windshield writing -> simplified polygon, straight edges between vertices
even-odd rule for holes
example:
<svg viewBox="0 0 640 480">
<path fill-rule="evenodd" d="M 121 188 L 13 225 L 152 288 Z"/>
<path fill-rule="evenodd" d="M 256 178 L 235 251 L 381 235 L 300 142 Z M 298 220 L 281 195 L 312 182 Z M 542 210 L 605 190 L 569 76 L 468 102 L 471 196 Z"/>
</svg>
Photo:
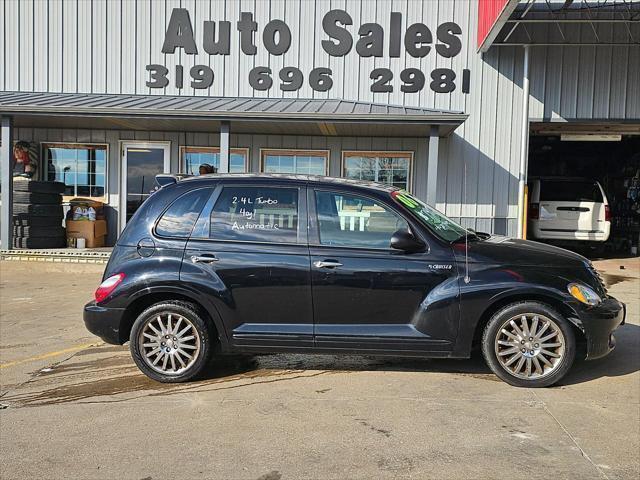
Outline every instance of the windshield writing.
<svg viewBox="0 0 640 480">
<path fill-rule="evenodd" d="M 465 229 L 441 213 L 405 191 L 398 190 L 391 193 L 392 198 L 398 203 L 412 212 L 430 228 L 430 230 L 443 240 L 450 242 L 457 240 L 465 235 Z"/>
</svg>

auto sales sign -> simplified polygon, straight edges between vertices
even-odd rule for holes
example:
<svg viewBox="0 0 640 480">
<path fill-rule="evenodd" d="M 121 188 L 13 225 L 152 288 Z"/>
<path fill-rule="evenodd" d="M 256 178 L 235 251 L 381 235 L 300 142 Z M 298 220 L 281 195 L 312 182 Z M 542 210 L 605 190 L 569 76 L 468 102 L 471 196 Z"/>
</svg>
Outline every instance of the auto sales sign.
<svg viewBox="0 0 640 480">
<path fill-rule="evenodd" d="M 391 58 L 407 55 L 418 59 L 431 55 L 451 58 L 460 54 L 462 47 L 460 26 L 453 22 L 443 22 L 433 30 L 423 23 L 414 23 L 402 29 L 402 13 L 391 11 L 388 29 L 378 23 L 364 23 L 356 27 L 348 11 L 336 9 L 326 13 L 322 19 L 324 38 L 320 40 L 322 49 L 331 57 L 343 57 L 354 51 L 360 57 L 382 57 L 386 54 Z M 251 12 L 242 12 L 235 26 L 229 21 L 204 21 L 202 27 L 202 38 L 195 38 L 189 11 L 183 8 L 173 8 L 165 34 L 162 50 L 164 54 L 174 54 L 181 49 L 186 55 L 195 55 L 202 51 L 210 55 L 229 55 L 233 54 L 256 56 L 258 49 L 257 36 L 261 36 L 260 48 L 265 48 L 271 55 L 280 56 L 286 53 L 292 46 L 291 28 L 283 20 L 273 19 L 260 26 Z M 469 92 L 469 69 L 462 70 L 460 80 L 454 70 L 447 68 L 436 68 L 427 72 L 417 68 L 408 68 L 395 72 L 388 68 L 374 68 L 368 73 L 371 93 L 393 92 L 395 87 L 406 93 L 417 93 L 427 88 L 437 93 L 450 93 L 460 87 L 465 94 Z M 254 90 L 266 90 L 277 88 L 283 91 L 295 91 L 301 88 L 305 81 L 315 91 L 323 92 L 331 90 L 333 83 L 331 68 L 317 67 L 305 72 L 293 64 L 274 71 L 268 66 L 256 66 L 250 71 L 246 80 Z M 182 88 L 187 81 L 193 89 L 207 89 L 213 85 L 216 72 L 207 65 L 193 65 L 187 73 L 181 64 L 172 71 L 162 64 L 148 64 L 145 69 L 150 73 L 146 85 L 151 88 L 164 88 L 172 81 L 177 88 Z M 232 52 L 232 36 L 239 36 L 240 52 Z"/>
</svg>

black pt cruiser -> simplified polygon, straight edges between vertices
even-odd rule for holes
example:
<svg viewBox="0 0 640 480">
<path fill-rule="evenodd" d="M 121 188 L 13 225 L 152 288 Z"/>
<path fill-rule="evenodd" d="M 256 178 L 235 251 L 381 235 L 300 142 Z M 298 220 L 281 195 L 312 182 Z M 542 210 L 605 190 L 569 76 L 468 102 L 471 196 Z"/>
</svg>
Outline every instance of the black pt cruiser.
<svg viewBox="0 0 640 480">
<path fill-rule="evenodd" d="M 589 260 L 565 250 L 537 243 L 468 231 L 407 192 L 378 184 L 311 176 L 237 175 L 209 175 L 181 180 L 167 175 L 157 180 L 164 185 L 139 208 L 116 244 L 94 300 L 85 307 L 84 317 L 87 328 L 110 344 L 129 343 L 134 361 L 147 376 L 162 382 L 188 381 L 202 371 L 212 354 L 241 354 L 283 352 L 368 354 L 402 357 L 468 358 L 474 346 L 480 347 L 491 370 L 503 380 L 515 386 L 542 387 L 555 383 L 568 372 L 577 354 L 592 360 L 607 355 L 616 344 L 612 332 L 625 321 L 625 305 L 610 296 Z"/>
</svg>

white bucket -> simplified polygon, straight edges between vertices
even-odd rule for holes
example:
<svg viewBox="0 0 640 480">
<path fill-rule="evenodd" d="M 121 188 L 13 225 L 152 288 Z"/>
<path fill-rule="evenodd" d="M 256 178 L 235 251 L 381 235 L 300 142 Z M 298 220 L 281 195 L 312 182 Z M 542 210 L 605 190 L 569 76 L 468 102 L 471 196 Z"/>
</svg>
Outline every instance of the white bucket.
<svg viewBox="0 0 640 480">
<path fill-rule="evenodd" d="M 86 246 L 86 239 L 82 238 L 77 238 L 76 241 L 76 248 L 80 249 L 84 249 Z"/>
</svg>

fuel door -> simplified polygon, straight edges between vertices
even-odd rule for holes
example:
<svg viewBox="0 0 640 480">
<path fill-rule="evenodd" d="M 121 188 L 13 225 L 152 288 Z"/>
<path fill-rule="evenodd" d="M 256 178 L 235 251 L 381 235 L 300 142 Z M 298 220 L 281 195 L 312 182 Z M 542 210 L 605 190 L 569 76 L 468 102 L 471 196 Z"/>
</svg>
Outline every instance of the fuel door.
<svg viewBox="0 0 640 480">
<path fill-rule="evenodd" d="M 155 251 L 156 247 L 155 243 L 153 239 L 149 237 L 145 237 L 140 240 L 137 244 L 137 253 L 142 257 L 149 257 L 153 255 Z"/>
</svg>

